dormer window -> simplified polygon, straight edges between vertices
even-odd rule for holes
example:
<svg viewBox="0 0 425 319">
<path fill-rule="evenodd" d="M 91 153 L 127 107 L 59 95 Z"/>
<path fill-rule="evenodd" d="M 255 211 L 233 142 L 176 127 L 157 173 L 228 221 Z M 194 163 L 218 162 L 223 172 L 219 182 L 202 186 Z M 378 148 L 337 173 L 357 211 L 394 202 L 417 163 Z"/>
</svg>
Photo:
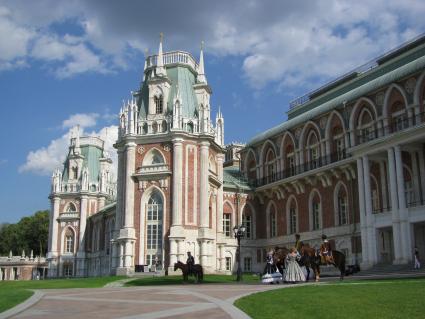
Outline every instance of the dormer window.
<svg viewBox="0 0 425 319">
<path fill-rule="evenodd" d="M 161 94 L 160 96 L 156 96 L 154 97 L 155 109 L 155 113 L 158 114 L 162 114 L 163 112 L 163 97 Z"/>
<path fill-rule="evenodd" d="M 78 177 L 78 167 L 74 166 L 75 167 L 71 167 L 71 178 L 73 179 L 77 179 Z"/>
</svg>

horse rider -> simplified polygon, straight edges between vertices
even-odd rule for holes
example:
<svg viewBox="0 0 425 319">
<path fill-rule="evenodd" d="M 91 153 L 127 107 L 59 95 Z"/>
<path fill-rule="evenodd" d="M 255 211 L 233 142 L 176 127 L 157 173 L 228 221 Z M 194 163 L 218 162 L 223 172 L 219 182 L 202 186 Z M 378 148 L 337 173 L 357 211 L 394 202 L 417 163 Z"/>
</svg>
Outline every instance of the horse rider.
<svg viewBox="0 0 425 319">
<path fill-rule="evenodd" d="M 333 263 L 332 251 L 331 246 L 325 234 L 323 234 L 322 237 L 323 242 L 322 243 L 320 247 L 320 253 L 321 261 L 324 265 L 325 264 Z"/>
<path fill-rule="evenodd" d="M 186 263 L 188 267 L 188 275 L 192 275 L 193 273 L 193 267 L 195 263 L 194 258 L 191 254 L 191 253 L 189 250 L 187 253 L 187 259 Z"/>
</svg>

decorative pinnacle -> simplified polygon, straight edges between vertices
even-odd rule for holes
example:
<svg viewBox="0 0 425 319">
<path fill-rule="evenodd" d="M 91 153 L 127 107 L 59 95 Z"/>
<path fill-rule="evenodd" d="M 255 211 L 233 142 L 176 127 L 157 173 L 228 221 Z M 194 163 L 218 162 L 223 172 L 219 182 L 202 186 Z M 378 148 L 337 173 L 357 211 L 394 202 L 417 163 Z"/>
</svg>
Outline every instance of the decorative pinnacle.
<svg viewBox="0 0 425 319">
<path fill-rule="evenodd" d="M 160 42 L 163 42 L 163 38 L 164 36 L 163 32 L 160 32 Z"/>
<path fill-rule="evenodd" d="M 204 44 L 205 44 L 203 40 L 202 39 L 200 46 L 200 50 L 203 50 L 204 48 Z"/>
</svg>

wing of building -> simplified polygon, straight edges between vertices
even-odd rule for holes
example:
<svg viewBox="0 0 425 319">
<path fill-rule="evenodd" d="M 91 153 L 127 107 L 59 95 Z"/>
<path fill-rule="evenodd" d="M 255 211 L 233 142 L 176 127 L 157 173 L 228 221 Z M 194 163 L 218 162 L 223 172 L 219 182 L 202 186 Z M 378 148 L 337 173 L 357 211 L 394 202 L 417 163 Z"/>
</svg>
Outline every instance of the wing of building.
<svg viewBox="0 0 425 319">
<path fill-rule="evenodd" d="M 235 268 L 237 243 L 233 235 L 233 227 L 242 224 L 247 228 L 241 251 L 243 271 L 262 271 L 267 250 L 276 246 L 294 246 L 296 233 L 300 234 L 303 242 L 318 247 L 324 233 L 334 248 L 346 254 L 348 262 L 370 267 L 378 263 L 407 263 L 412 260 L 412 251 L 415 244 L 425 256 L 425 212 L 424 208 L 425 170 L 424 152 L 425 134 L 425 36 L 420 36 L 363 66 L 302 97 L 291 102 L 287 121 L 256 136 L 247 145 L 236 143 L 224 146 L 224 119 L 220 110 L 212 124 L 210 98 L 212 92 L 205 75 L 202 49 L 198 63 L 189 53 L 181 51 L 163 52 L 161 41 L 157 55 L 146 57 L 142 85 L 119 111 L 119 136 L 115 146 L 118 153 L 118 170 L 116 184 L 111 172 L 111 160 L 105 155 L 102 141 L 94 137 L 73 137 L 64 169 L 53 174 L 51 198 L 52 207 L 48 261 L 50 276 L 89 276 L 113 274 L 126 274 L 155 267 L 170 271 L 177 260 L 185 261 L 188 250 L 208 272 L 232 272 Z"/>
</svg>

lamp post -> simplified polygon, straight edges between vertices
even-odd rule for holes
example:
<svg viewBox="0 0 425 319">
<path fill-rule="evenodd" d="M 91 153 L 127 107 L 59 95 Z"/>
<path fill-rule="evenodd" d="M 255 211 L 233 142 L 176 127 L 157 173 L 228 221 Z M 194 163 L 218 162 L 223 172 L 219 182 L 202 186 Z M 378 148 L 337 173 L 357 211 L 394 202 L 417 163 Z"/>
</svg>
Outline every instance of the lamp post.
<svg viewBox="0 0 425 319">
<path fill-rule="evenodd" d="M 237 276 L 237 281 L 242 281 L 242 277 L 241 260 L 240 251 L 241 253 L 240 244 L 241 238 L 245 237 L 244 236 L 245 230 L 245 226 L 241 225 L 240 226 L 236 226 L 233 228 L 234 234 L 234 236 L 237 240 L 237 257 L 238 261 Z"/>
</svg>

